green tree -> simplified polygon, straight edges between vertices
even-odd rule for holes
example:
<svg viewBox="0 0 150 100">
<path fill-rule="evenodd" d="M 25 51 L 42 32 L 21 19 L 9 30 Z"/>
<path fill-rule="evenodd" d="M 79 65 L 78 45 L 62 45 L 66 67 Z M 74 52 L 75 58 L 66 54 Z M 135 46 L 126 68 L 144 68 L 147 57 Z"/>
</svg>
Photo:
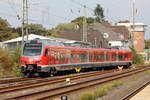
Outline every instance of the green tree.
<svg viewBox="0 0 150 100">
<path fill-rule="evenodd" d="M 9 28 L 9 24 L 8 24 L 7 20 L 5 20 L 0 17 L 0 42 L 7 40 L 8 40 L 11 35 L 11 28 Z"/>
<path fill-rule="evenodd" d="M 78 24 L 81 29 L 83 26 L 83 18 L 85 17 L 81 16 L 71 21 L 72 22 L 77 24 L 77 26 Z M 87 24 L 91 24 L 95 22 L 94 21 L 95 19 L 91 17 L 88 17 L 87 20 Z"/>
<path fill-rule="evenodd" d="M 47 34 L 48 30 L 41 24 L 30 24 L 26 27 L 28 27 L 29 33 L 30 34 L 43 35 Z M 18 27 L 16 30 L 19 34 L 21 37 L 22 33 L 22 27 Z"/>
<path fill-rule="evenodd" d="M 47 29 L 42 26 L 44 25 L 40 24 L 30 24 L 27 26 L 29 30 L 29 33 L 33 34 L 42 35 L 46 34 L 47 33 Z"/>
<path fill-rule="evenodd" d="M 96 20 L 97 22 L 101 22 L 105 20 L 104 17 L 104 11 L 100 4 L 97 4 L 97 6 L 94 10 L 94 15 L 96 16 Z"/>
<path fill-rule="evenodd" d="M 149 40 L 145 40 L 145 49 L 149 49 L 150 47 L 150 38 Z"/>
<path fill-rule="evenodd" d="M 10 39 L 15 38 L 19 36 L 15 29 L 16 28 L 11 28 L 8 22 L 6 21 L 8 20 L 5 20 L 0 17 L 0 42 L 5 41 Z"/>
<path fill-rule="evenodd" d="M 63 30 L 76 30 L 76 24 L 74 23 L 62 23 L 64 24 L 60 24 L 54 28 L 53 28 L 50 30 L 48 30 L 48 33 L 54 37 L 56 37 L 59 32 Z"/>
</svg>

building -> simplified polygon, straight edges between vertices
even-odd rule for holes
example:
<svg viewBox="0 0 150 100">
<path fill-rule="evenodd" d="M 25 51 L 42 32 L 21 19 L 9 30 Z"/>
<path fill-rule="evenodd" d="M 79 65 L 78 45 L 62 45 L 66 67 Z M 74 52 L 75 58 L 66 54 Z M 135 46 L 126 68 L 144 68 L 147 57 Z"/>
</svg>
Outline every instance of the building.
<svg viewBox="0 0 150 100">
<path fill-rule="evenodd" d="M 88 42 L 89 42 L 94 45 L 96 45 L 101 48 L 114 47 L 122 47 L 126 46 L 128 48 L 129 32 L 127 28 L 123 26 L 111 26 L 108 22 L 104 22 L 102 23 L 95 23 L 91 25 L 88 26 L 87 30 Z M 80 41 L 84 40 L 83 39 L 83 30 L 81 29 L 77 29 L 79 30 L 64 30 L 60 32 L 57 36 L 57 37 L 62 38 L 73 40 Z"/>
<path fill-rule="evenodd" d="M 145 29 L 146 25 L 143 23 L 135 23 L 134 28 L 134 36 L 133 33 L 133 23 L 117 23 L 117 26 L 126 26 L 128 29 L 130 33 L 132 42 L 136 51 L 139 53 L 143 53 L 144 51 L 144 39 Z"/>
<path fill-rule="evenodd" d="M 38 35 L 33 34 L 29 34 L 28 38 L 29 36 L 28 40 L 39 39 L 41 39 L 47 41 L 53 45 L 58 46 L 56 45 L 61 46 L 59 45 L 63 46 L 67 46 L 80 47 L 94 47 L 89 43 L 85 43 L 81 41 L 78 41 L 66 39 L 58 38 L 50 37 L 46 37 Z M 21 45 L 22 39 L 22 37 L 20 37 L 6 41 L 2 42 L 0 42 L 0 47 L 6 48 L 7 47 L 10 49 L 8 50 L 13 50 L 17 45 Z M 24 36 L 24 40 L 26 40 L 27 36 Z"/>
<path fill-rule="evenodd" d="M 11 50 L 13 50 L 17 45 L 21 45 L 22 39 L 22 37 L 18 37 L 18 38 L 13 39 L 2 42 L 2 44 L 6 46 Z M 49 38 L 37 35 L 31 34 L 30 34 L 28 39 L 31 40 L 38 38 L 41 39 L 49 39 Z M 24 40 L 26 41 L 27 40 L 27 36 L 24 36 Z"/>
</svg>

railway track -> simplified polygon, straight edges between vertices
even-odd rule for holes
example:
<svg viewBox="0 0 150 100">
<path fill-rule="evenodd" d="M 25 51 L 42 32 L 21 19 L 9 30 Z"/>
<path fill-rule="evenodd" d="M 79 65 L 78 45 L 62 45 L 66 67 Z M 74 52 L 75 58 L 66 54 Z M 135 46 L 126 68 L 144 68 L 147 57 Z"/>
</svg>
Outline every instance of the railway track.
<svg viewBox="0 0 150 100">
<path fill-rule="evenodd" d="M 78 90 L 83 89 L 87 87 L 93 86 L 99 84 L 101 84 L 115 80 L 134 74 L 145 71 L 146 70 L 150 69 L 150 68 L 140 68 L 138 69 L 126 70 L 122 72 L 110 73 L 102 77 L 103 76 L 98 75 L 98 73 L 92 74 L 93 73 L 89 74 L 81 75 L 74 77 L 70 77 L 72 81 L 72 84 L 68 85 L 65 84 L 65 79 L 58 79 L 53 81 L 49 81 L 38 83 L 31 84 L 29 85 L 12 88 L 7 89 L 3 88 L 0 89 L 0 97 L 3 98 L 5 97 L 5 99 L 26 99 L 28 100 L 41 99 L 39 100 L 48 99 L 57 96 L 59 96 L 63 94 L 72 92 Z M 25 90 L 29 91 L 26 93 L 24 92 L 23 94 L 13 95 L 13 92 L 16 93 L 21 91 L 25 91 Z M 44 85 L 50 86 L 46 89 L 42 89 L 38 90 L 35 89 L 39 87 L 46 86 Z M 27 90 L 29 89 L 31 90 L 37 90 L 33 92 Z M 57 86 L 52 86 L 55 84 Z M 8 95 L 8 94 L 12 94 L 12 95 Z M 7 95 L 7 98 L 6 97 Z"/>
<path fill-rule="evenodd" d="M 4 84 L 16 82 L 26 81 L 31 80 L 39 80 L 41 78 L 24 78 L 19 77 L 15 78 L 3 79 L 0 80 L 0 84 Z"/>
<path fill-rule="evenodd" d="M 12 77 L 8 78 L 0 78 L 0 85 L 3 84 L 7 84 L 12 83 L 26 81 L 35 80 L 39 81 L 37 80 L 42 80 L 44 78 L 27 78 L 17 77 L 13 78 L 15 77 Z M 104 71 L 103 73 L 107 72 L 105 73 L 109 72 L 112 72 L 117 70 L 115 69 L 110 71 Z M 95 71 L 93 72 L 87 72 L 90 73 L 95 73 Z M 80 74 L 84 74 L 86 73 L 82 73 Z M 72 73 L 72 75 L 73 75 L 73 74 Z"/>
<path fill-rule="evenodd" d="M 128 94 L 119 100 L 129 100 L 130 99 L 142 90 L 147 86 L 150 84 L 150 81 L 147 82 L 143 84 L 133 91 Z"/>
<path fill-rule="evenodd" d="M 75 80 L 81 78 L 89 77 L 97 75 L 103 75 L 101 74 L 111 73 L 117 70 L 108 70 L 110 71 L 99 72 L 101 71 L 96 72 L 92 72 L 74 75 L 61 77 L 56 78 L 54 77 L 55 78 L 50 78 L 42 79 L 32 82 L 25 82 L 25 85 L 24 82 L 21 84 L 12 86 L 4 87 L 0 87 L 0 93 L 3 93 L 16 91 L 24 89 L 33 88 L 39 87 L 41 86 L 55 84 L 61 82 L 65 82 L 66 78 L 70 78 L 71 80 Z M 26 84 L 27 83 L 29 84 Z"/>
</svg>

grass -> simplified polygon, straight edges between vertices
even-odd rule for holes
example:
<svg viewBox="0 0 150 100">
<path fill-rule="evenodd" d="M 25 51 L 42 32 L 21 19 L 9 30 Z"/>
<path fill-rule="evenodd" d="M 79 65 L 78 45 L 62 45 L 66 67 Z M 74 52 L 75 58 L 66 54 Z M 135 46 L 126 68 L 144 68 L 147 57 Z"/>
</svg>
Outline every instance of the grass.
<svg viewBox="0 0 150 100">
<path fill-rule="evenodd" d="M 86 93 L 82 95 L 82 99 L 80 100 L 95 100 L 95 95 L 94 97 L 93 93 Z"/>
<path fill-rule="evenodd" d="M 98 89 L 95 89 L 94 92 L 86 93 L 82 95 L 81 100 L 95 100 L 95 98 L 102 97 L 108 94 L 109 91 L 113 88 L 120 86 L 124 84 L 122 81 L 115 81 L 110 84 L 108 84 Z"/>
<path fill-rule="evenodd" d="M 108 89 L 104 88 L 100 88 L 98 92 L 98 96 L 100 97 L 104 96 L 108 94 Z"/>
<path fill-rule="evenodd" d="M 150 75 L 150 70 L 148 70 L 143 73 L 146 75 Z"/>
</svg>

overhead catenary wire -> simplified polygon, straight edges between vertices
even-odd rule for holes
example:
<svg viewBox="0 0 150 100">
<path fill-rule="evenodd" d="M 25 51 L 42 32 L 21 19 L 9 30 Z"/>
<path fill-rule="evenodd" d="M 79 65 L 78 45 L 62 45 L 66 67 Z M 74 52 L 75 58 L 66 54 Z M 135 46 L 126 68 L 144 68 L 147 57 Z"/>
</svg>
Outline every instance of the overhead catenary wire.
<svg viewBox="0 0 150 100">
<path fill-rule="evenodd" d="M 16 16 L 15 15 L 7 14 L 9 13 L 0 12 L 0 14 L 2 14 L 6 16 L 8 16 L 12 18 L 16 18 Z M 35 22 L 40 24 L 41 22 L 38 20 L 33 19 L 29 18 L 30 23 L 31 22 Z M 47 24 L 52 26 L 54 25 L 52 24 Z M 22 18 L 22 17 L 21 16 L 21 18 Z M 21 24 L 21 21 L 20 22 Z"/>
</svg>

